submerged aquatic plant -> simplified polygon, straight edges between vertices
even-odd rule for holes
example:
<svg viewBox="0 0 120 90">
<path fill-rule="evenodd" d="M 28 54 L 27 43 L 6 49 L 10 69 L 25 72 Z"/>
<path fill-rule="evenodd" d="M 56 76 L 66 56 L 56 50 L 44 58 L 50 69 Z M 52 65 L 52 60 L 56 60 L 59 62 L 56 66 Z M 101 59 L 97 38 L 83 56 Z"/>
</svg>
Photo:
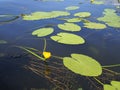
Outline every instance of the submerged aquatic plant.
<svg viewBox="0 0 120 90">
<path fill-rule="evenodd" d="M 0 24 L 6 24 L 12 22 L 16 20 L 21 16 L 17 15 L 1 15 L 0 13 Z"/>
<path fill-rule="evenodd" d="M 0 40 L 0 44 L 7 44 L 7 41 L 3 40 Z"/>
</svg>

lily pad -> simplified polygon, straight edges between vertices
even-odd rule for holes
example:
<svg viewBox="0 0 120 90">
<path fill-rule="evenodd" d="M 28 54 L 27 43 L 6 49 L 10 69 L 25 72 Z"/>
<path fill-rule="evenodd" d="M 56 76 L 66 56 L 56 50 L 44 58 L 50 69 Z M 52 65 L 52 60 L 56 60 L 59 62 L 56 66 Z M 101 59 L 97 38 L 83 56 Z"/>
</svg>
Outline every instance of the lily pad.
<svg viewBox="0 0 120 90">
<path fill-rule="evenodd" d="M 80 18 L 63 18 L 59 20 L 66 20 L 66 21 L 71 23 L 78 22 L 82 21 L 84 19 Z"/>
<path fill-rule="evenodd" d="M 32 35 L 37 35 L 37 37 L 43 37 L 48 35 L 54 32 L 54 29 L 52 28 L 41 28 L 39 29 L 38 29 L 32 32 Z"/>
<path fill-rule="evenodd" d="M 51 12 L 35 12 L 30 15 L 23 15 L 23 20 L 37 20 L 44 19 L 55 18 L 61 16 L 66 16 L 70 15 L 70 13 L 65 11 L 53 11 Z"/>
<path fill-rule="evenodd" d="M 92 4 L 99 4 L 97 5 L 101 4 L 105 4 L 104 3 L 103 1 L 93 1 Z"/>
<path fill-rule="evenodd" d="M 85 40 L 80 36 L 74 34 L 61 32 L 61 33 L 56 34 L 58 35 L 52 36 L 51 35 L 51 39 L 59 43 L 72 45 L 83 44 L 85 43 Z"/>
<path fill-rule="evenodd" d="M 66 23 L 62 24 L 58 24 L 58 27 L 63 30 L 68 31 L 80 31 L 81 29 L 82 28 L 78 25 L 73 23 Z"/>
<path fill-rule="evenodd" d="M 87 22 L 89 23 L 84 23 L 85 26 L 84 27 L 91 29 L 105 29 L 106 27 L 106 25 L 104 24 L 92 22 Z"/>
<path fill-rule="evenodd" d="M 105 15 L 102 17 L 97 18 L 97 20 L 105 22 L 108 26 L 119 28 L 120 28 L 120 16 L 119 16 L 116 14 L 114 9 L 105 9 L 103 13 Z"/>
<path fill-rule="evenodd" d="M 102 71 L 102 68 L 100 64 L 94 59 L 88 56 L 80 54 L 71 54 L 71 57 L 65 57 L 63 58 L 63 62 L 65 66 L 66 67 L 75 73 L 85 76 L 97 76 L 101 75 Z"/>
<path fill-rule="evenodd" d="M 105 89 L 103 90 L 116 90 L 116 88 L 108 84 L 104 84 L 103 88 Z"/>
<path fill-rule="evenodd" d="M 83 17 L 87 17 L 91 16 L 91 13 L 89 12 L 77 12 L 79 13 L 75 13 L 74 16 Z"/>
<path fill-rule="evenodd" d="M 111 81 L 111 85 L 115 87 L 117 89 L 115 90 L 120 90 L 120 81 Z"/>
<path fill-rule="evenodd" d="M 77 6 L 70 6 L 65 8 L 67 10 L 75 10 L 80 8 Z"/>
<path fill-rule="evenodd" d="M 2 40 L 0 40 L 0 44 L 6 44 L 7 42 L 8 41 Z"/>
</svg>

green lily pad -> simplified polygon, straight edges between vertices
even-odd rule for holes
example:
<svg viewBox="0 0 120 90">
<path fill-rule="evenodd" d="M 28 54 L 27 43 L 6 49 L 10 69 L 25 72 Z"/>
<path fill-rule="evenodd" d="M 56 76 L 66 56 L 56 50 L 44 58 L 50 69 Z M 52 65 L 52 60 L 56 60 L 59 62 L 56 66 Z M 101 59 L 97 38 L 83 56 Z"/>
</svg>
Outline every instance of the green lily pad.
<svg viewBox="0 0 120 90">
<path fill-rule="evenodd" d="M 68 31 L 80 31 L 81 29 L 82 28 L 78 25 L 73 23 L 66 23 L 62 24 L 58 24 L 58 27 L 63 30 Z"/>
<path fill-rule="evenodd" d="M 8 41 L 2 40 L 0 40 L 0 44 L 6 44 L 7 42 Z"/>
<path fill-rule="evenodd" d="M 83 44 L 85 43 L 85 40 L 80 36 L 74 34 L 61 32 L 61 33 L 56 34 L 58 35 L 52 36 L 51 35 L 51 39 L 59 43 L 72 45 Z"/>
<path fill-rule="evenodd" d="M 32 35 L 37 35 L 37 37 L 43 37 L 48 35 L 54 32 L 54 29 L 52 28 L 41 28 L 39 29 L 38 29 L 32 32 Z"/>
<path fill-rule="evenodd" d="M 115 87 L 117 89 L 115 90 L 120 90 L 120 81 L 111 81 L 111 85 Z"/>
<path fill-rule="evenodd" d="M 55 18 L 61 16 L 66 16 L 70 15 L 70 13 L 65 11 L 53 11 L 51 12 L 35 12 L 30 15 L 23 15 L 23 20 L 37 20 L 44 19 Z"/>
<path fill-rule="evenodd" d="M 69 19 L 63 19 L 66 20 L 68 22 L 75 23 L 73 22 L 78 22 L 82 21 L 82 18 L 71 18 Z"/>
<path fill-rule="evenodd" d="M 77 6 L 70 6 L 65 8 L 67 10 L 75 10 L 80 8 Z"/>
<path fill-rule="evenodd" d="M 71 57 L 64 57 L 63 59 L 63 63 L 65 66 L 66 67 L 75 73 L 85 76 L 97 76 L 101 75 L 102 71 L 102 68 L 100 64 L 94 59 L 88 56 L 80 54 L 71 54 Z"/>
<path fill-rule="evenodd" d="M 97 20 L 105 22 L 108 26 L 119 28 L 120 28 L 120 16 L 119 16 L 116 14 L 114 9 L 105 9 L 103 13 L 105 15 L 102 17 L 97 18 Z"/>
<path fill-rule="evenodd" d="M 103 1 L 93 1 L 92 4 L 99 4 L 97 5 L 101 4 L 105 4 L 104 3 Z"/>
<path fill-rule="evenodd" d="M 74 16 L 82 17 L 85 18 L 83 17 L 87 17 L 91 16 L 91 13 L 90 12 L 77 12 L 79 13 L 75 13 Z"/>
<path fill-rule="evenodd" d="M 84 27 L 91 29 L 105 29 L 106 27 L 106 25 L 104 24 L 92 22 L 87 22 L 89 23 L 84 23 Z"/>
<path fill-rule="evenodd" d="M 103 88 L 105 89 L 103 90 L 116 90 L 116 88 L 108 84 L 104 84 Z"/>
</svg>

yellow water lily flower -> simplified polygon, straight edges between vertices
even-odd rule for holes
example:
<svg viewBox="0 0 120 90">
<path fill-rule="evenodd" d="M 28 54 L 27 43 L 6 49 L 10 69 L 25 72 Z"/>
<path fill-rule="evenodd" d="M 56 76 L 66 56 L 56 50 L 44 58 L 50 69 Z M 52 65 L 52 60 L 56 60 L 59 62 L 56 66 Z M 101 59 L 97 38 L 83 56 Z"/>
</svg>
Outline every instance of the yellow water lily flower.
<svg viewBox="0 0 120 90">
<path fill-rule="evenodd" d="M 43 52 L 43 55 L 45 59 L 49 59 L 51 56 L 51 52 Z"/>
</svg>

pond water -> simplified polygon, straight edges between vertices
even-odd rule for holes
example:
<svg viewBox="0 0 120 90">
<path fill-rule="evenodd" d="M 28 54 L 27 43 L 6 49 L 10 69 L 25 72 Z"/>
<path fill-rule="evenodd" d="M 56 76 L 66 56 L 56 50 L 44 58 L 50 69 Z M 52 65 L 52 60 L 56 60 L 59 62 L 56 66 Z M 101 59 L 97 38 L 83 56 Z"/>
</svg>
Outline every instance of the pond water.
<svg viewBox="0 0 120 90">
<path fill-rule="evenodd" d="M 84 27 L 83 22 L 74 22 L 81 27 L 81 31 L 78 32 L 69 32 L 78 35 L 79 35 L 85 39 L 85 43 L 80 45 L 70 45 L 54 42 L 50 37 L 58 33 L 63 32 L 68 32 L 70 31 L 64 31 L 57 27 L 58 24 L 62 24 L 67 21 L 60 19 L 73 18 L 74 13 L 83 12 L 90 12 L 91 16 L 84 19 L 83 21 L 88 20 L 92 22 L 96 22 L 100 23 L 105 24 L 105 22 L 99 21 L 96 19 L 99 17 L 103 17 L 103 11 L 106 9 L 114 9 L 116 14 L 120 17 L 120 5 L 119 0 L 103 0 L 103 3 L 104 4 L 99 4 L 91 3 L 90 0 L 0 0 L 0 90 L 82 90 L 78 88 L 83 88 L 83 90 L 103 90 L 101 89 L 96 89 L 93 84 L 93 87 L 89 85 L 89 82 L 85 79 L 83 79 L 87 77 L 82 77 L 72 72 L 65 67 L 64 66 L 61 60 L 54 58 L 50 58 L 46 63 L 33 56 L 28 52 L 15 46 L 31 47 L 42 51 L 44 47 L 44 41 L 46 38 L 46 51 L 50 51 L 53 55 L 61 57 L 67 57 L 71 55 L 69 54 L 76 53 L 83 54 L 91 57 L 98 61 L 102 65 L 111 65 L 120 63 L 120 27 L 113 27 L 106 24 L 107 28 L 103 29 L 91 29 Z M 34 12 L 38 12 L 39 11 L 49 12 L 52 11 L 66 11 L 71 14 L 68 16 L 63 16 L 52 18 L 37 20 L 23 20 L 24 15 L 28 15 Z M 37 37 L 32 35 L 33 31 L 40 28 L 44 28 L 50 27 L 54 28 L 54 32 L 48 36 L 42 37 Z M 65 8 L 69 6 L 76 6 L 80 9 L 72 10 L 66 10 Z M 120 73 L 120 67 L 110 68 L 110 69 Z M 117 80 L 120 80 L 120 74 L 117 78 Z M 118 26 L 120 26 L 120 19 L 119 21 Z M 96 0 L 101 2 L 102 0 Z M 115 78 L 116 80 L 116 75 Z"/>
</svg>

